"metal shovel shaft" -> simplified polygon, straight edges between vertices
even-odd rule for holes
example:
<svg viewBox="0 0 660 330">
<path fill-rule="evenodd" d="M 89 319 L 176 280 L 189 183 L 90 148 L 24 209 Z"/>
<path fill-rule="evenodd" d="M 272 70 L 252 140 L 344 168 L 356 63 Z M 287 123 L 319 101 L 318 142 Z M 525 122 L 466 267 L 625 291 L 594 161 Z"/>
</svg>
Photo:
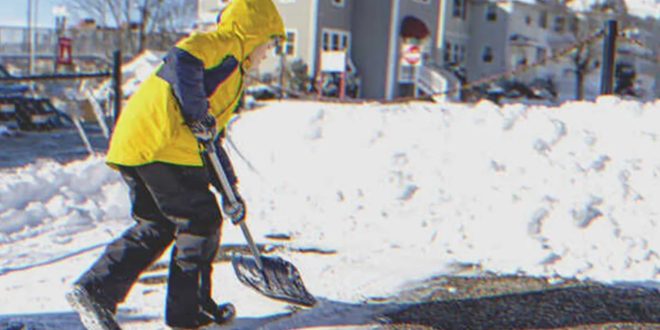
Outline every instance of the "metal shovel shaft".
<svg viewBox="0 0 660 330">
<path fill-rule="evenodd" d="M 218 157 L 212 141 L 205 144 L 206 148 L 213 167 L 221 184 L 225 196 L 233 206 L 239 202 L 235 195 Z M 240 227 L 251 251 L 254 257 L 259 270 L 263 270 L 263 265 L 260 254 L 249 230 L 244 221 L 240 221 Z"/>
</svg>

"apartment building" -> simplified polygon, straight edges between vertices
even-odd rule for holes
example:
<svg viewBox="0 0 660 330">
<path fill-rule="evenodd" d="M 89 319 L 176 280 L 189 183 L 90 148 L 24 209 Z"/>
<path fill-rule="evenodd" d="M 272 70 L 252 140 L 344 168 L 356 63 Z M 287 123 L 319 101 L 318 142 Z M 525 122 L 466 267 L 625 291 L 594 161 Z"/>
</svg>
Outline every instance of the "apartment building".
<svg viewBox="0 0 660 330">
<path fill-rule="evenodd" d="M 357 74 L 361 81 L 361 97 L 379 99 L 391 99 L 399 96 L 412 95 L 411 87 L 415 84 L 415 73 L 420 66 L 429 67 L 433 66 L 440 67 L 439 32 L 440 17 L 443 11 L 440 1 L 434 0 L 273 0 L 283 17 L 286 27 L 288 40 L 284 48 L 287 62 L 299 59 L 307 64 L 310 77 L 318 76 L 322 67 L 320 62 L 324 51 L 345 51 L 347 56 L 347 69 Z M 429 33 L 421 40 L 414 40 L 421 52 L 419 64 L 415 67 L 402 63 L 401 50 L 411 40 L 400 32 L 411 28 L 403 25 L 407 22 L 413 22 Z M 206 0 L 198 0 L 199 12 L 204 14 L 207 22 L 212 15 L 208 14 L 219 11 L 218 1 Z M 280 59 L 274 54 L 259 67 L 260 74 L 274 73 L 279 69 Z"/>
<path fill-rule="evenodd" d="M 359 76 L 361 83 L 360 98 L 386 99 L 455 90 L 463 83 L 478 81 L 485 78 L 502 75 L 520 67 L 540 62 L 575 42 L 580 24 L 579 16 L 558 0 L 273 0 L 284 18 L 288 39 L 284 49 L 288 63 L 298 59 L 307 64 L 309 77 L 319 77 L 321 54 L 326 51 L 345 51 L 347 55 L 347 68 Z M 574 75 L 568 58 L 516 75 L 515 79 L 526 82 L 538 79 L 553 79 L 566 99 L 574 96 Z M 216 16 L 221 7 L 232 0 L 198 0 L 199 13 L 207 12 L 207 20 Z M 259 68 L 260 74 L 277 74 L 282 59 L 274 54 Z M 406 51 L 412 44 L 420 52 L 419 61 L 412 65 L 405 61 Z M 426 30 L 422 35 L 411 34 L 410 30 Z"/>
<path fill-rule="evenodd" d="M 543 1 L 531 2 L 512 0 L 504 1 L 473 1 L 469 27 L 468 72 L 468 80 L 473 81 L 511 71 L 521 66 L 537 63 L 545 60 L 555 51 L 567 46 L 575 41 L 571 34 L 577 30 L 578 18 L 565 7 L 557 2 L 551 1 Z M 553 64 L 530 72 L 518 78 L 523 80 L 545 75 L 557 71 Z"/>
<path fill-rule="evenodd" d="M 349 64 L 359 75 L 362 82 L 362 97 L 391 99 L 397 97 L 436 93 L 456 89 L 460 84 L 511 71 L 519 66 L 538 62 L 551 55 L 551 51 L 569 42 L 571 30 L 576 28 L 576 17 L 556 0 L 533 1 L 509 0 L 500 1 L 471 0 L 274 0 L 284 17 L 291 43 L 286 54 L 292 58 L 299 58 L 309 65 L 310 75 L 318 74 L 320 53 L 329 50 L 343 50 L 347 51 Z M 411 42 L 418 43 L 422 52 L 420 63 L 414 66 L 408 65 L 403 60 L 405 45 Z M 422 40 L 412 40 L 405 35 L 406 23 L 413 21 L 429 32 Z M 539 75 L 547 76 L 558 70 L 554 64 L 527 74 L 529 79 Z M 274 59 L 264 67 L 265 72 L 277 67 L 278 61 Z"/>
</svg>

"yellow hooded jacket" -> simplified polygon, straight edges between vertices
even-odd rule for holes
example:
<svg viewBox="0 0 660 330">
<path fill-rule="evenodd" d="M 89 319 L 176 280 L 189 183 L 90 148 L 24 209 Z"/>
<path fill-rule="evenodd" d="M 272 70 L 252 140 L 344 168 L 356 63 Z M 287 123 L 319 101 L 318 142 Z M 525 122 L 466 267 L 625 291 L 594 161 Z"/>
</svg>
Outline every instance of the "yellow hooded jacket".
<svg viewBox="0 0 660 330">
<path fill-rule="evenodd" d="M 110 165 L 136 166 L 157 162 L 162 162 L 187 166 L 202 166 L 199 144 L 186 123 L 202 118 L 207 112 L 215 116 L 219 132 L 225 127 L 239 104 L 243 91 L 243 73 L 250 66 L 248 57 L 256 47 L 275 37 L 285 38 L 285 32 L 282 20 L 272 0 L 233 0 L 221 15 L 217 30 L 204 33 L 195 33 L 177 43 L 167 55 L 155 73 L 145 80 L 128 102 L 119 117 L 112 136 L 106 160 Z"/>
</svg>

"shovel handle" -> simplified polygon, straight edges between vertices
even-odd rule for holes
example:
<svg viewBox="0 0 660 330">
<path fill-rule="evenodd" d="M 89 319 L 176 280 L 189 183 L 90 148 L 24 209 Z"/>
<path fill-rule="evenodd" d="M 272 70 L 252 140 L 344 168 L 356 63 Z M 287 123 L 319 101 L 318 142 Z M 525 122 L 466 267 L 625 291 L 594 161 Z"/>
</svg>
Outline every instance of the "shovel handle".
<svg viewBox="0 0 660 330">
<path fill-rule="evenodd" d="M 220 182 L 225 196 L 232 205 L 238 203 L 238 201 L 229 182 L 226 174 L 217 155 L 215 146 L 213 142 L 211 141 L 205 143 L 209 158 Z M 255 259 L 257 265 L 260 271 L 263 271 L 263 266 L 260 253 L 244 220 L 240 222 L 240 227 L 251 251 Z"/>
<path fill-rule="evenodd" d="M 263 272 L 263 266 L 260 253 L 257 248 L 256 244 L 255 244 L 253 239 L 247 226 L 243 220 L 241 223 L 240 221 L 240 227 L 242 231 L 250 249 L 254 257 L 259 270 Z"/>
</svg>

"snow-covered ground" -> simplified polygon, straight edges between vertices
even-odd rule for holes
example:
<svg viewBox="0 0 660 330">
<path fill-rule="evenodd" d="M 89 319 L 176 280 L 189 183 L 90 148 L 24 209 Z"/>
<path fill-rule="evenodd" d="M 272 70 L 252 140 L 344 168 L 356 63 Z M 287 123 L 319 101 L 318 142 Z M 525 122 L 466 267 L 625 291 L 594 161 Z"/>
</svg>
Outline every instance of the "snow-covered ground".
<svg viewBox="0 0 660 330">
<path fill-rule="evenodd" d="M 262 109 L 242 114 L 230 126 L 228 149 L 240 178 L 240 188 L 248 206 L 248 223 L 258 243 L 280 244 L 290 248 L 276 252 L 298 267 L 309 290 L 321 299 L 321 307 L 278 320 L 287 305 L 262 297 L 239 284 L 227 262 L 218 265 L 214 274 L 214 298 L 235 303 L 239 317 L 230 329 L 287 329 L 321 325 L 366 323 L 372 310 L 357 308 L 365 298 L 395 294 L 411 283 L 436 275 L 451 274 L 457 265 L 471 264 L 493 273 L 588 279 L 609 283 L 635 283 L 660 288 L 660 101 L 642 103 L 605 97 L 593 102 L 572 102 L 556 108 L 516 105 L 499 108 L 487 101 L 476 105 L 415 103 L 352 105 L 289 101 L 266 103 Z M 97 258 L 104 245 L 130 225 L 127 190 L 117 173 L 105 166 L 101 155 L 65 164 L 42 160 L 25 166 L 0 170 L 0 325 L 27 319 L 47 329 L 81 327 L 63 297 L 70 284 Z M 134 287 L 126 303 L 120 306 L 119 320 L 126 329 L 161 329 L 165 286 L 139 283 Z M 225 223 L 222 244 L 245 243 L 239 229 Z M 295 247 L 337 252 L 333 254 L 294 253 Z M 291 236 L 291 241 L 275 241 L 265 236 L 277 234 Z M 0 137 L 0 146 L 13 144 L 13 137 Z"/>
<path fill-rule="evenodd" d="M 630 14 L 636 16 L 643 18 L 649 17 L 650 18 L 660 19 L 660 0 L 623 0 Z M 574 10 L 581 11 L 585 11 L 595 4 L 602 4 L 607 2 L 604 0 L 574 0 L 567 2 L 568 6 Z"/>
</svg>

